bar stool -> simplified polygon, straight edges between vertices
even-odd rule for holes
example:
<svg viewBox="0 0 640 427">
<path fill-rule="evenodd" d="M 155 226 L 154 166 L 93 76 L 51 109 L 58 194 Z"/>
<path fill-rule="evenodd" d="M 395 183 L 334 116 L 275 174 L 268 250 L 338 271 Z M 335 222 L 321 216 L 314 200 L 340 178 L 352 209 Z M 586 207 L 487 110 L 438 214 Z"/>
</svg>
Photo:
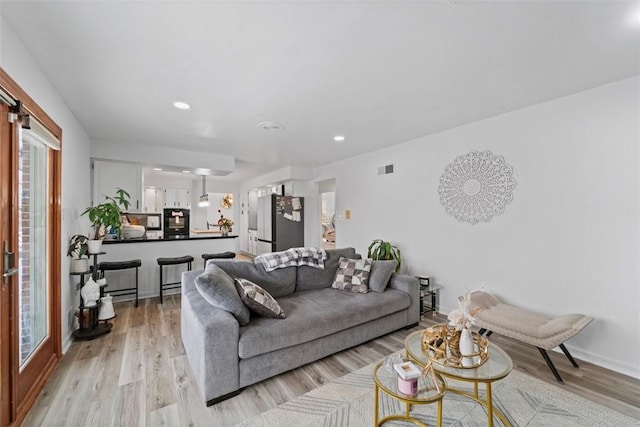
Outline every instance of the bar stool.
<svg viewBox="0 0 640 427">
<path fill-rule="evenodd" d="M 220 253 L 202 254 L 203 262 L 203 267 L 206 267 L 206 264 L 209 259 L 215 259 L 213 258 L 222 259 L 230 259 L 235 258 L 236 254 L 237 253 L 233 252 L 228 251 L 226 252 Z"/>
<path fill-rule="evenodd" d="M 163 280 L 163 266 L 175 265 L 184 264 L 188 264 L 188 271 L 191 271 L 192 267 L 192 263 L 195 259 L 191 256 L 181 256 L 183 257 L 165 258 L 157 258 L 157 262 L 160 267 L 160 303 L 163 304 L 163 291 L 166 289 L 175 289 L 181 287 L 181 281 L 164 283 Z"/>
<path fill-rule="evenodd" d="M 141 259 L 135 259 L 135 260 L 108 262 L 100 262 L 98 265 L 98 269 L 104 278 L 104 271 L 115 271 L 135 268 L 135 287 L 112 290 L 110 288 L 109 292 L 112 296 L 135 295 L 135 307 L 138 307 L 138 285 L 139 267 L 141 267 Z M 101 297 L 104 291 L 101 289 Z"/>
</svg>

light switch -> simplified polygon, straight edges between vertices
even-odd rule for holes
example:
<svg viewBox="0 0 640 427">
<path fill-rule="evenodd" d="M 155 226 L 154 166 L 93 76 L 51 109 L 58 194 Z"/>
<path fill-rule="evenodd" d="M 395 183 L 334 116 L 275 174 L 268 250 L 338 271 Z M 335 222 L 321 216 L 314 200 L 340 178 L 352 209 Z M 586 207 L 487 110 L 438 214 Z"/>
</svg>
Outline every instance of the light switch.
<svg viewBox="0 0 640 427">
<path fill-rule="evenodd" d="M 345 217 L 346 219 L 350 219 L 351 217 L 351 212 L 350 210 L 346 210 L 345 213 Z"/>
</svg>

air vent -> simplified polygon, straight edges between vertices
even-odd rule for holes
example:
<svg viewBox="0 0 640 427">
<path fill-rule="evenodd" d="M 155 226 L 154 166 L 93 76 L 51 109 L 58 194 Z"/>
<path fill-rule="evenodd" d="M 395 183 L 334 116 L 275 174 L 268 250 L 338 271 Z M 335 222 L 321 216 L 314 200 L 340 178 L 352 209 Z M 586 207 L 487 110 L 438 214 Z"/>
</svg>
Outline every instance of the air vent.
<svg viewBox="0 0 640 427">
<path fill-rule="evenodd" d="M 392 164 L 384 166 L 382 166 L 378 167 L 378 175 L 390 174 L 394 172 L 394 165 Z"/>
<path fill-rule="evenodd" d="M 266 131 L 283 131 L 285 128 L 285 126 L 279 123 L 275 122 L 262 122 L 257 125 L 260 129 L 262 129 Z"/>
</svg>

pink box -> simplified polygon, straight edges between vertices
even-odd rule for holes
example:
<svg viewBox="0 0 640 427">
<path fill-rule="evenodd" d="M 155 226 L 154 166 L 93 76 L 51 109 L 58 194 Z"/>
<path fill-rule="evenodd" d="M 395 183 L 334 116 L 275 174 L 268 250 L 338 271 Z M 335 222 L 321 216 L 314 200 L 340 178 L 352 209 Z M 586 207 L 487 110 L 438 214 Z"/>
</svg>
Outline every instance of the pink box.
<svg viewBox="0 0 640 427">
<path fill-rule="evenodd" d="M 417 395 L 418 391 L 418 379 L 416 378 L 405 380 L 398 376 L 398 390 L 402 393 L 409 396 L 413 396 Z"/>
</svg>

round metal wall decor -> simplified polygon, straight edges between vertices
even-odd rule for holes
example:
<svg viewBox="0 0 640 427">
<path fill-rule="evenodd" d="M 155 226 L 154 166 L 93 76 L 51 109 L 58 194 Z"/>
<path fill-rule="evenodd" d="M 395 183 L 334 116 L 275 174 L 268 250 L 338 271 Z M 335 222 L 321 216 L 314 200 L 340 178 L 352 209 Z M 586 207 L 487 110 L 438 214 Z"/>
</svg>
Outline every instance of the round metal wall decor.
<svg viewBox="0 0 640 427">
<path fill-rule="evenodd" d="M 517 181 L 513 178 L 513 168 L 507 164 L 502 156 L 494 155 L 489 149 L 481 152 L 472 151 L 464 155 L 458 156 L 451 164 L 447 165 L 444 172 L 441 176 L 438 190 L 440 201 L 447 213 L 460 220 L 475 224 L 481 221 L 488 222 L 495 216 L 503 213 L 506 205 L 514 199 L 512 193 Z"/>
</svg>

